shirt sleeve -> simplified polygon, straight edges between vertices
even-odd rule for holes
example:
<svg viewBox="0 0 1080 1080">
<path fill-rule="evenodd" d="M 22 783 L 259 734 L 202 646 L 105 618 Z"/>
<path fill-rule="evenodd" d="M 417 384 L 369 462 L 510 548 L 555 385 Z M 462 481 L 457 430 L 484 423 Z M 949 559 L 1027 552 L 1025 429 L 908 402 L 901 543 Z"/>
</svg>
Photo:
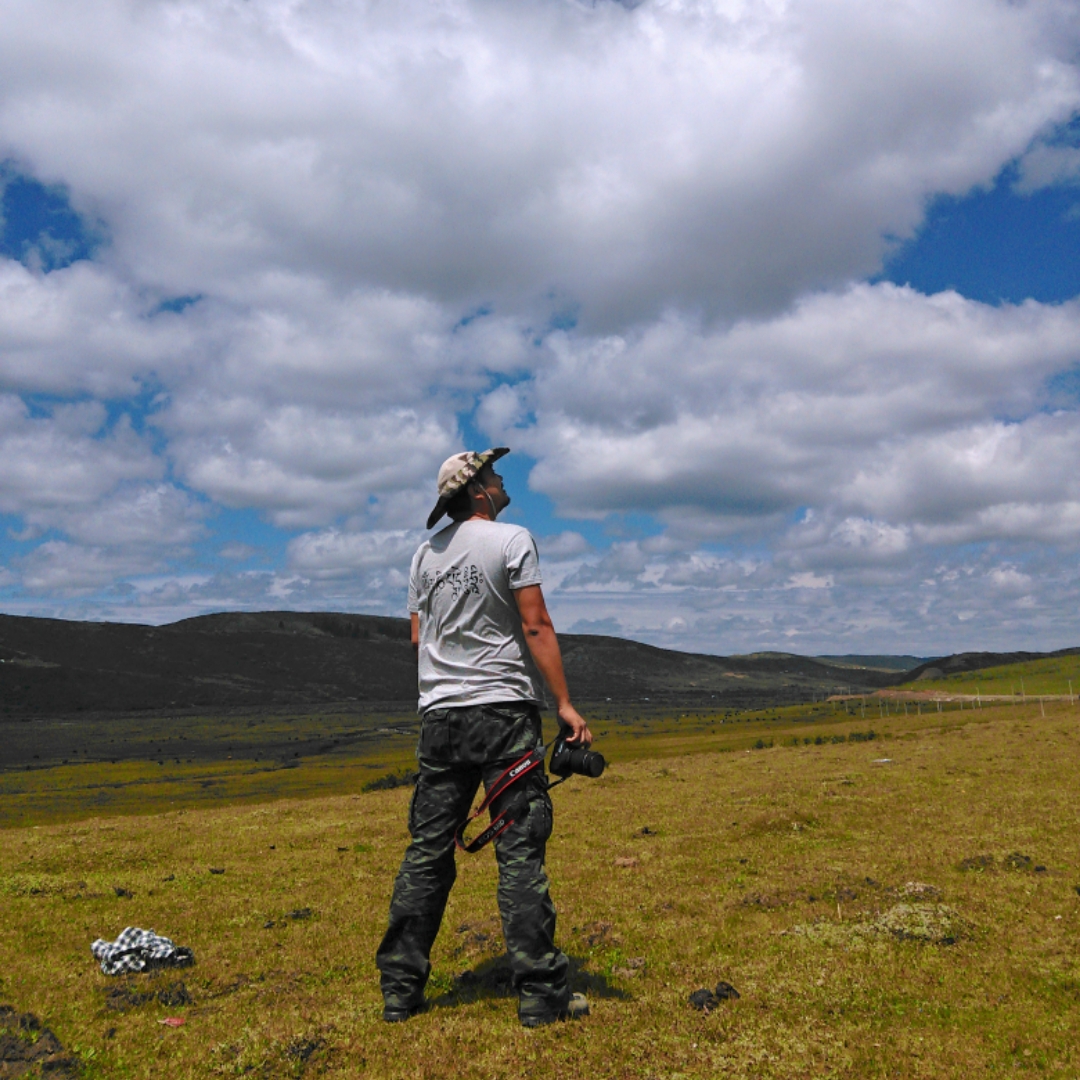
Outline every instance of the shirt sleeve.
<svg viewBox="0 0 1080 1080">
<path fill-rule="evenodd" d="M 410 570 L 408 593 L 408 602 L 407 609 L 410 614 L 420 612 L 419 568 L 422 549 L 418 549 L 413 558 Z"/>
<path fill-rule="evenodd" d="M 512 535 L 506 544 L 505 555 L 510 590 L 516 590 L 532 585 L 542 584 L 538 553 L 534 538 L 526 529 L 518 529 Z"/>
</svg>

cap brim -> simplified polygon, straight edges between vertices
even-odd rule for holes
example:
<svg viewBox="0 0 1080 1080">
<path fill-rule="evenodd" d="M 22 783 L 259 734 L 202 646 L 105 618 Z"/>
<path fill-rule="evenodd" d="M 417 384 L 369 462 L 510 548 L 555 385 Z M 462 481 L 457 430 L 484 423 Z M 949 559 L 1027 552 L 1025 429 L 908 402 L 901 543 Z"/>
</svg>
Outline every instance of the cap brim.
<svg viewBox="0 0 1080 1080">
<path fill-rule="evenodd" d="M 445 513 L 445 507 L 452 497 L 469 481 L 467 480 L 454 491 L 440 497 L 429 515 L 426 524 L 426 529 L 431 530 Z M 490 464 L 511 452 L 509 447 L 495 447 L 478 454 L 479 464 L 476 469 L 477 473 L 486 465 Z"/>
<path fill-rule="evenodd" d="M 429 515 L 426 524 L 426 529 L 431 530 L 439 520 L 445 514 L 445 508 L 448 498 L 440 498 Z"/>
</svg>

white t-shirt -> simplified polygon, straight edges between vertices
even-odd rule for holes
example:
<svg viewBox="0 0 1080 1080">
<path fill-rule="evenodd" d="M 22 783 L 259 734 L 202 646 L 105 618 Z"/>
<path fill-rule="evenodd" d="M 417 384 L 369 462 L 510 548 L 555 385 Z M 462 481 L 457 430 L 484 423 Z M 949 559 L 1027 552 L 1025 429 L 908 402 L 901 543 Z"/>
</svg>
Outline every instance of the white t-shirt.
<svg viewBox="0 0 1080 1080">
<path fill-rule="evenodd" d="M 477 519 L 452 524 L 424 542 L 414 555 L 410 575 L 408 609 L 419 616 L 419 710 L 507 701 L 542 701 L 542 681 L 528 650 L 513 592 L 523 587 L 542 583 L 535 540 L 526 529 L 508 524 Z"/>
</svg>

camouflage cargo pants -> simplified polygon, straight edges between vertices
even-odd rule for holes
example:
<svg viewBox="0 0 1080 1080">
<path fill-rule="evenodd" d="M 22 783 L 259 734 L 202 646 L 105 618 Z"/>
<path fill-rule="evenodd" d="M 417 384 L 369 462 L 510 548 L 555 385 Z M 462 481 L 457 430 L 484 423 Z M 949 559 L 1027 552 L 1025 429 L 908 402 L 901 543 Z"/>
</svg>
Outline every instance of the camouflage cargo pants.
<svg viewBox="0 0 1080 1080">
<path fill-rule="evenodd" d="M 424 715 L 418 748 L 419 776 L 409 810 L 410 841 L 394 886 L 387 930 L 376 955 L 385 1005 L 406 1010 L 420 1004 L 430 971 L 429 957 L 456 874 L 454 835 L 457 825 L 467 816 L 481 781 L 488 787 L 510 763 L 542 743 L 540 710 L 528 701 L 431 710 Z M 494 842 L 499 873 L 498 903 L 521 1016 L 544 1015 L 563 1009 L 569 997 L 567 957 L 554 945 L 556 917 L 544 868 L 545 848 L 552 826 L 552 810 L 542 766 L 509 790 L 506 799 L 525 789 L 529 802 L 529 815 L 509 828 Z"/>
</svg>

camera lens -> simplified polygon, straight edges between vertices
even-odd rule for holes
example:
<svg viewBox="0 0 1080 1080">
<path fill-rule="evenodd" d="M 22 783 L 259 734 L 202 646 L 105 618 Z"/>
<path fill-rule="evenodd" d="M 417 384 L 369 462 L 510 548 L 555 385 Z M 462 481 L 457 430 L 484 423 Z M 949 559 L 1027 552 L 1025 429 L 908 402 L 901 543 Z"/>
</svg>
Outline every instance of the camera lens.
<svg viewBox="0 0 1080 1080">
<path fill-rule="evenodd" d="M 600 753 L 567 745 L 564 738 L 558 738 L 554 744 L 549 768 L 553 774 L 565 778 L 575 774 L 596 778 L 602 774 L 606 766 L 605 758 Z"/>
<path fill-rule="evenodd" d="M 573 752 L 571 758 L 571 768 L 574 773 L 596 778 L 603 774 L 606 764 L 604 757 L 600 753 L 582 749 Z"/>
</svg>

